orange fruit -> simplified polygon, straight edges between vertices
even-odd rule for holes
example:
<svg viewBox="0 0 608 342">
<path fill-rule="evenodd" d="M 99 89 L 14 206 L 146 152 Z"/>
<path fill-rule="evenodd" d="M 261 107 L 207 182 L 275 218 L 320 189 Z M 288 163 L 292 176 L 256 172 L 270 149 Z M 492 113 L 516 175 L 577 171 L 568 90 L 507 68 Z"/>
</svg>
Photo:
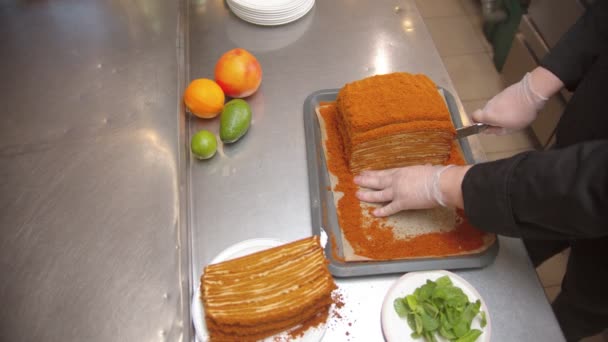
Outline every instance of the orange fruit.
<svg viewBox="0 0 608 342">
<path fill-rule="evenodd" d="M 218 84 L 212 80 L 208 79 L 195 79 L 189 84 L 184 93 L 183 99 L 186 106 L 191 113 L 202 118 L 212 118 L 218 115 L 221 111 L 224 105 L 225 98 L 224 93 Z"/>
<path fill-rule="evenodd" d="M 262 69 L 256 57 L 244 49 L 238 48 L 229 51 L 222 55 L 216 64 L 215 71 L 215 79 L 226 95 L 235 98 L 242 98 L 252 95 L 260 86 L 262 79 Z"/>
</svg>

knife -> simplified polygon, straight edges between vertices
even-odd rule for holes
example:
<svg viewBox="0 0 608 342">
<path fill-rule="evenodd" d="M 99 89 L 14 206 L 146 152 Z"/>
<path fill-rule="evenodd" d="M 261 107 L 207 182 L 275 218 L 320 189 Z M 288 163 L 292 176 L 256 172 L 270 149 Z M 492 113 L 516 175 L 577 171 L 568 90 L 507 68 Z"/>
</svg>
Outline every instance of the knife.
<svg viewBox="0 0 608 342">
<path fill-rule="evenodd" d="M 490 126 L 489 125 L 482 123 L 476 123 L 469 126 L 467 126 L 456 129 L 456 134 L 454 138 L 455 139 L 459 139 L 464 138 L 471 135 L 480 133 Z"/>
</svg>

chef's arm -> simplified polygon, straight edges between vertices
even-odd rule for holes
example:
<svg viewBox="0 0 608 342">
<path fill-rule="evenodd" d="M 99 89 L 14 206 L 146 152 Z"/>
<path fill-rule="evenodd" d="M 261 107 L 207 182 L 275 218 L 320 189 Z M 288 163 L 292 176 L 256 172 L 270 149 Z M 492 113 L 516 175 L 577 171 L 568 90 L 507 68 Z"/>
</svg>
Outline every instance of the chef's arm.
<svg viewBox="0 0 608 342">
<path fill-rule="evenodd" d="M 541 61 L 541 66 L 545 68 L 558 77 L 565 85 L 567 89 L 574 90 L 580 81 L 602 50 L 605 50 L 608 45 L 608 1 L 598 1 L 586 11 L 586 12 L 568 31 L 551 50 L 549 54 Z"/>
<path fill-rule="evenodd" d="M 567 148 L 540 152 L 534 151 L 522 153 L 510 158 L 475 165 L 471 167 L 454 167 L 446 171 L 440 180 L 440 186 L 443 197 L 448 206 L 463 207 L 467 216 L 472 224 L 480 229 L 508 236 L 545 239 L 556 238 L 588 238 L 608 235 L 608 139 L 577 144 Z"/>
</svg>

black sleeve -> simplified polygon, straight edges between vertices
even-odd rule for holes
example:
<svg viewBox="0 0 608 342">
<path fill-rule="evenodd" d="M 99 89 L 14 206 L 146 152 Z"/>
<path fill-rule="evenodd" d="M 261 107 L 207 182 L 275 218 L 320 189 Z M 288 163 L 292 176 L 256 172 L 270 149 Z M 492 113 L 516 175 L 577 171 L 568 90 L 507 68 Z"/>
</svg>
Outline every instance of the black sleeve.
<svg viewBox="0 0 608 342">
<path fill-rule="evenodd" d="M 471 223 L 479 229 L 508 236 L 545 239 L 586 238 L 608 236 L 608 140 L 598 140 L 549 151 L 535 151 L 522 153 L 510 158 L 476 165 L 471 168 L 465 176 L 462 184 L 465 212 Z"/>
<path fill-rule="evenodd" d="M 569 30 L 559 41 L 546 57 L 542 60 L 541 65 L 557 76 L 565 85 L 568 90 L 574 90 L 588 69 L 593 63 L 601 51 L 605 50 L 608 43 L 608 1 L 599 0 L 592 6 L 585 13 Z"/>
</svg>

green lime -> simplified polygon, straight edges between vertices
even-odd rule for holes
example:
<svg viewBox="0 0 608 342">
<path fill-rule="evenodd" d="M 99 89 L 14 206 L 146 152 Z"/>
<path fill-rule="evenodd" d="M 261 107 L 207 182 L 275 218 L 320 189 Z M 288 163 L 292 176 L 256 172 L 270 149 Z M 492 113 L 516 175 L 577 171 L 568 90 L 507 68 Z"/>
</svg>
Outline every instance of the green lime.
<svg viewBox="0 0 608 342">
<path fill-rule="evenodd" d="M 217 142 L 216 138 L 214 134 L 210 132 L 205 130 L 201 130 L 194 135 L 191 140 L 191 151 L 197 158 L 202 159 L 208 159 L 214 156 L 216 152 L 217 148 Z"/>
<path fill-rule="evenodd" d="M 235 142 L 243 136 L 248 131 L 252 118 L 251 109 L 247 102 L 241 99 L 233 99 L 225 104 L 220 117 L 220 137 L 223 142 L 227 143 L 231 143 Z"/>
</svg>

